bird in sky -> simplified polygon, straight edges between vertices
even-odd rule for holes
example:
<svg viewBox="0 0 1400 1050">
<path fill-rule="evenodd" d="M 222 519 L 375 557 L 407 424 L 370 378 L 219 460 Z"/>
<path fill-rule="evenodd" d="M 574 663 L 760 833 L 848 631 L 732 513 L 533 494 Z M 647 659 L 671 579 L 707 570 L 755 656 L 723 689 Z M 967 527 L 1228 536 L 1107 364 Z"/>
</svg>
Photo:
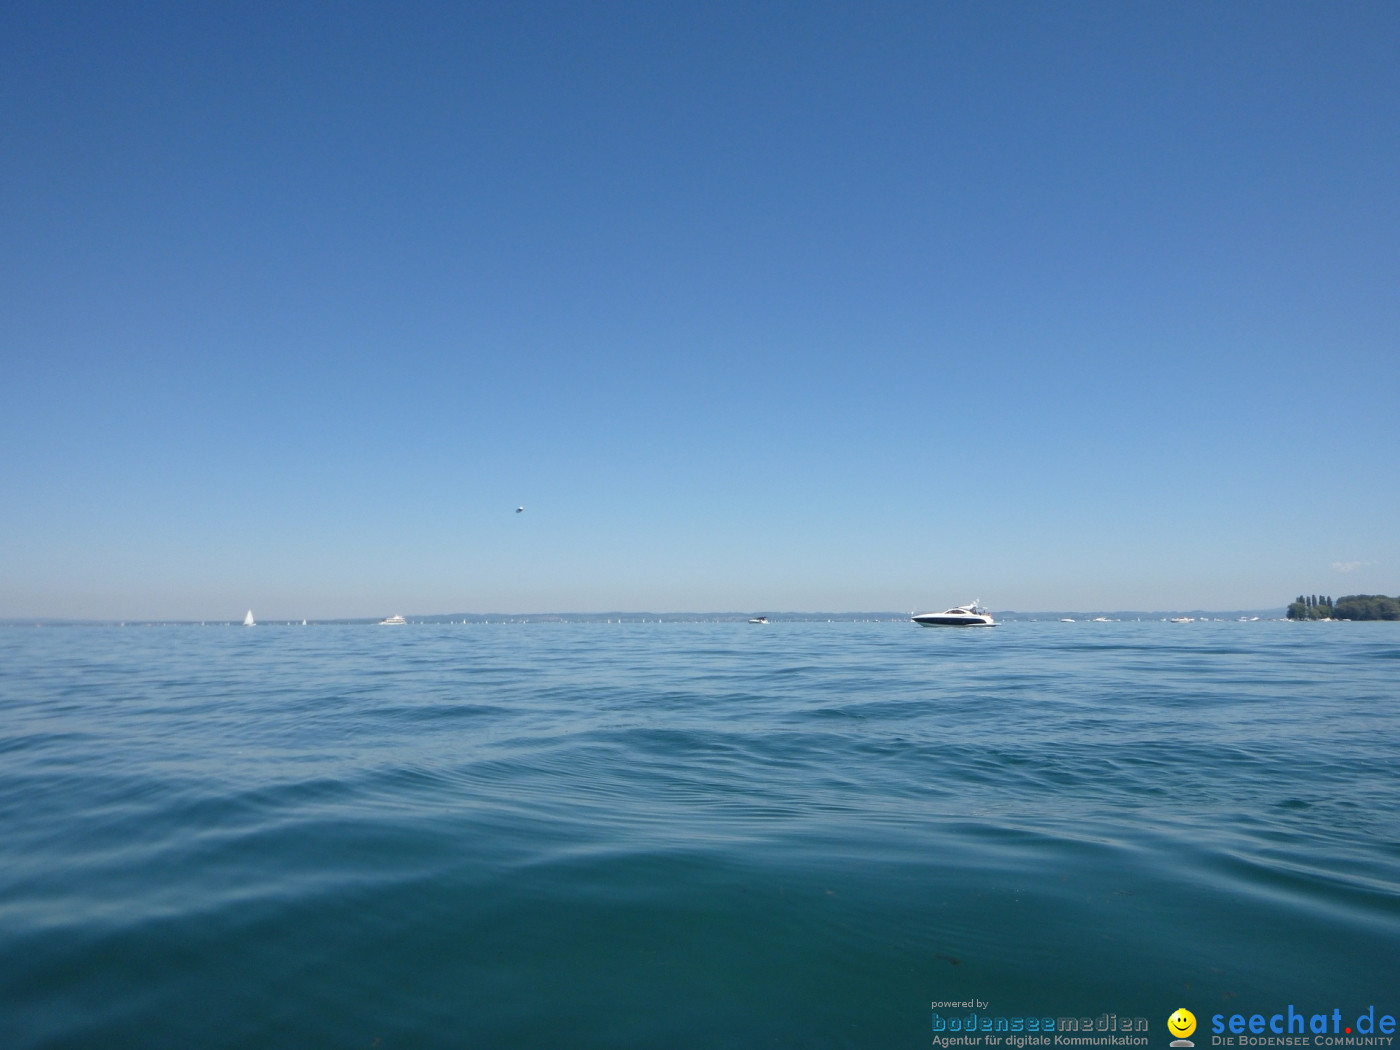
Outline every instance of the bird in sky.
<svg viewBox="0 0 1400 1050">
<path fill-rule="evenodd" d="M 519 514 L 524 511 L 524 507 L 519 505 L 516 509 L 515 513 Z"/>
</svg>

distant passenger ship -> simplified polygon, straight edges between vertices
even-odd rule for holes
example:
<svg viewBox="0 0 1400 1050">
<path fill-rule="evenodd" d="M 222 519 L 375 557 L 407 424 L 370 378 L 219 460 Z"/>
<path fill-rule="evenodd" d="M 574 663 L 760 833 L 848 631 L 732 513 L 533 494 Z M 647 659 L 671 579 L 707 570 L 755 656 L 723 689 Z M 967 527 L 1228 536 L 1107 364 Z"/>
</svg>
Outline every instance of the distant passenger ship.
<svg viewBox="0 0 1400 1050">
<path fill-rule="evenodd" d="M 380 625 L 404 625 L 406 622 L 402 616 L 398 615 L 393 615 L 379 621 Z"/>
<path fill-rule="evenodd" d="M 950 609 L 940 613 L 913 614 L 911 618 L 914 622 L 922 626 L 931 627 L 937 626 L 960 627 L 985 626 L 989 627 L 998 626 L 989 612 L 979 606 L 978 602 L 974 601 L 963 606 Z"/>
</svg>

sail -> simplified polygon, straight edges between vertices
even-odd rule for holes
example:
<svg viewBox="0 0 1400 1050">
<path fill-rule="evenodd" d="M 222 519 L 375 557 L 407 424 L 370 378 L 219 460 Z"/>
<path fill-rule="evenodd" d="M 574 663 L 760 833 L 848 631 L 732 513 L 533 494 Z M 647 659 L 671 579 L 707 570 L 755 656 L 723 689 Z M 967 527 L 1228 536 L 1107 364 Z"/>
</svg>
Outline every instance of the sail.
<svg viewBox="0 0 1400 1050">
<path fill-rule="evenodd" d="M 255 621 L 251 609 L 247 611 L 243 624 L 246 626 L 255 626 Z"/>
</svg>

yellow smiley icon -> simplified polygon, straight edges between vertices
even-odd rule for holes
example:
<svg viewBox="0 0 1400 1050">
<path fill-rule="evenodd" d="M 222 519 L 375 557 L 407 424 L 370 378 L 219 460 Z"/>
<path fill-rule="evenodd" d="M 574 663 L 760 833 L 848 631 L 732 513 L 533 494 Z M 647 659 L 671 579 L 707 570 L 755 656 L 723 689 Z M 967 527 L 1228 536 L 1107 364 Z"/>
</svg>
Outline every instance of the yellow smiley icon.
<svg viewBox="0 0 1400 1050">
<path fill-rule="evenodd" d="M 1196 1020 L 1193 1014 L 1184 1008 L 1179 1008 L 1170 1015 L 1167 1021 L 1168 1030 L 1174 1037 L 1184 1039 L 1190 1036 L 1196 1028 Z"/>
</svg>

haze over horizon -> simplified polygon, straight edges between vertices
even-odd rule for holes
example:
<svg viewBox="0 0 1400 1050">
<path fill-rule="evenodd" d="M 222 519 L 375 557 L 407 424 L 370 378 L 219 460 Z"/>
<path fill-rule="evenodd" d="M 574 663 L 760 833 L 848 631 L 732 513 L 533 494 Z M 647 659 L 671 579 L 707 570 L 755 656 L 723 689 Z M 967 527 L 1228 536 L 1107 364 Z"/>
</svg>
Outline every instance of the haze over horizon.
<svg viewBox="0 0 1400 1050">
<path fill-rule="evenodd" d="M 413 610 L 931 609 L 979 597 L 992 609 L 1279 609 L 1299 593 L 1400 593 L 1400 413 L 1400 65 L 1400 5 L 693 5 L 95 6 L 21 1 L 0 9 L 0 440 L 0 618 L 200 619 L 373 617 Z"/>
</svg>

